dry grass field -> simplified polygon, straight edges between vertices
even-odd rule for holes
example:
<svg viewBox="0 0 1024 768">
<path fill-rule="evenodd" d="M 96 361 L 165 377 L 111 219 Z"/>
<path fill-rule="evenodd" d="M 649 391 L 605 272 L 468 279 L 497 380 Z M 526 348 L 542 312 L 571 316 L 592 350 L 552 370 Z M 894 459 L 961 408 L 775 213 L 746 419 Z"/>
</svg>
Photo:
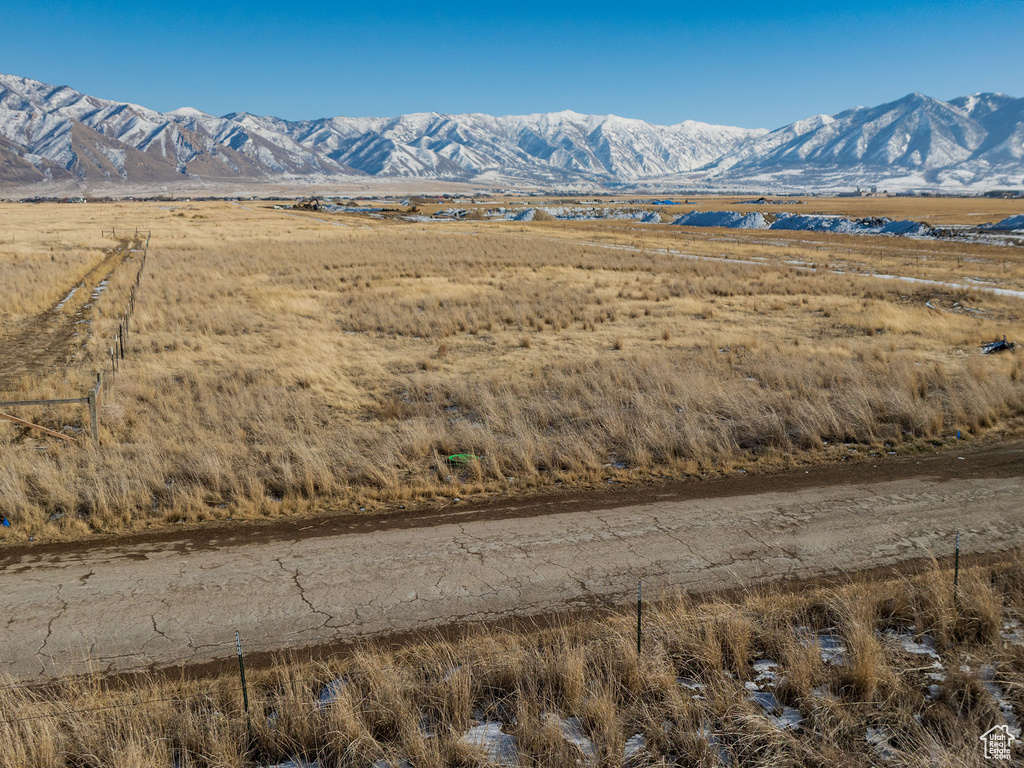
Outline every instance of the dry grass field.
<svg viewBox="0 0 1024 768">
<path fill-rule="evenodd" d="M 424 500 L 748 471 L 930 448 L 961 436 L 1018 431 L 1024 404 L 1022 355 L 979 356 L 977 345 L 1003 335 L 1024 341 L 1021 300 L 967 289 L 867 278 L 870 271 L 1024 291 L 1024 253 L 1019 248 L 820 233 L 708 231 L 618 222 L 414 222 L 275 210 L 268 203 L 219 203 L 0 206 L 0 272 L 3 276 L 0 399 L 81 396 L 109 361 L 109 348 L 136 269 L 138 241 L 123 241 L 117 259 L 103 251 L 119 244 L 101 230 L 153 232 L 126 361 L 102 396 L 99 446 L 86 439 L 86 409 L 77 406 L 18 410 L 18 415 L 80 438 L 71 445 L 0 422 L 0 513 L 11 521 L 5 540 L 79 536 L 200 520 L 411 508 Z M 26 332 L 90 272 L 107 263 L 115 266 L 102 292 L 63 320 L 79 329 L 32 353 L 47 364 L 29 372 L 8 363 L 23 356 Z M 993 211 L 1008 201 L 971 200 L 980 211 Z M 445 461 L 454 452 L 479 456 L 464 466 Z M 928 218 L 922 208 L 896 214 Z M 942 200 L 934 216 L 950 216 Z"/>
<path fill-rule="evenodd" d="M 1014 712 L 1024 712 L 1024 564 L 1017 555 L 996 564 L 962 569 L 956 594 L 951 571 L 934 567 L 919 575 L 787 591 L 763 587 L 738 598 L 697 602 L 682 596 L 663 600 L 644 611 L 642 653 L 636 653 L 636 613 L 619 611 L 603 618 L 569 617 L 555 626 L 508 632 L 479 626 L 457 638 L 420 640 L 398 648 L 369 644 L 314 660 L 284 657 L 248 675 L 249 715 L 247 720 L 237 673 L 197 679 L 142 674 L 125 684 L 99 678 L 68 680 L 43 689 L 0 687 L 0 763 L 9 768 L 235 768 L 277 765 L 434 767 L 499 765 L 556 768 L 577 765 L 628 768 L 647 766 L 932 766 L 950 768 L 987 765 L 977 735 L 1000 723 L 1019 728 Z"/>
</svg>

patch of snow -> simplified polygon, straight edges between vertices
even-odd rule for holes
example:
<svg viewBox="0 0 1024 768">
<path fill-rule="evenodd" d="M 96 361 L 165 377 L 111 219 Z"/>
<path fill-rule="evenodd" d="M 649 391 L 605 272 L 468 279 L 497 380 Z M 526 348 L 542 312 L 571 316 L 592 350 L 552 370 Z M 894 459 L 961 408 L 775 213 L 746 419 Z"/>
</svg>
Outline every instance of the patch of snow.
<svg viewBox="0 0 1024 768">
<path fill-rule="evenodd" d="M 82 283 L 72 288 L 70 292 L 55 306 L 55 310 L 57 311 L 61 310 L 66 303 L 71 299 L 78 289 L 82 287 Z"/>
<path fill-rule="evenodd" d="M 195 108 L 185 106 L 187 107 L 181 107 L 170 111 L 166 114 L 184 117 L 193 117 L 198 118 L 211 116 Z"/>
<path fill-rule="evenodd" d="M 879 234 L 884 234 L 906 236 L 919 236 L 924 235 L 927 231 L 927 226 L 915 221 L 907 220 L 895 220 L 885 224 L 879 229 Z"/>
<path fill-rule="evenodd" d="M 827 686 L 823 686 L 814 687 L 811 692 L 812 697 L 821 700 L 838 701 Z"/>
<path fill-rule="evenodd" d="M 692 692 L 692 698 L 699 700 L 705 698 L 698 693 L 705 688 L 704 684 L 685 677 L 678 677 L 677 682 L 681 687 Z"/>
<path fill-rule="evenodd" d="M 997 223 L 988 225 L 980 228 L 991 231 L 1001 231 L 1024 232 L 1024 213 L 1007 217 Z"/>
<path fill-rule="evenodd" d="M 995 669 L 990 665 L 985 665 L 979 670 L 982 684 L 986 690 L 995 700 L 1002 715 L 1012 734 L 1017 738 L 1021 738 L 1021 728 L 1014 712 L 1012 703 L 1006 699 L 1005 693 L 995 681 Z"/>
<path fill-rule="evenodd" d="M 1018 620 L 1005 620 L 1001 632 L 1001 636 L 1005 641 L 1015 645 L 1024 646 L 1024 628 Z"/>
<path fill-rule="evenodd" d="M 646 737 L 642 734 L 638 733 L 628 738 L 624 746 L 623 759 L 624 761 L 628 760 L 643 750 L 646 746 Z"/>
<path fill-rule="evenodd" d="M 911 654 L 928 656 L 934 660 L 933 666 L 942 669 L 941 657 L 935 649 L 934 639 L 926 635 L 922 636 L 920 640 L 916 640 L 914 628 L 910 626 L 907 630 L 897 631 L 888 630 L 884 635 L 887 639 L 900 645 L 904 651 Z"/>
<path fill-rule="evenodd" d="M 702 727 L 698 732 L 707 742 L 709 746 L 716 750 L 720 761 L 723 765 L 727 766 L 731 765 L 731 758 L 729 753 L 721 743 L 713 732 L 706 728 Z"/>
<path fill-rule="evenodd" d="M 825 633 L 817 636 L 816 639 L 822 660 L 826 663 L 841 666 L 847 664 L 847 650 L 845 645 L 839 637 L 831 633 Z"/>
<path fill-rule="evenodd" d="M 436 733 L 431 724 L 430 719 L 426 714 L 421 714 L 419 722 L 419 730 L 421 735 L 425 738 L 430 738 L 436 736 Z"/>
<path fill-rule="evenodd" d="M 587 735 L 581 723 L 577 717 L 571 717 L 563 719 L 554 714 L 549 713 L 544 717 L 555 719 L 558 723 L 563 739 L 568 743 L 573 745 L 589 760 L 593 758 L 597 752 L 596 748 L 592 741 Z"/>
<path fill-rule="evenodd" d="M 517 764 L 516 741 L 514 737 L 502 731 L 502 723 L 497 721 L 484 721 L 468 730 L 461 738 L 461 742 L 484 752 L 492 763 L 503 766 L 513 766 Z"/>
<path fill-rule="evenodd" d="M 780 213 L 769 229 L 776 230 L 789 230 L 826 232 L 850 234 L 857 233 L 862 227 L 852 220 L 841 216 L 833 215 L 823 215 Z"/>
<path fill-rule="evenodd" d="M 926 698 L 929 701 L 936 701 L 938 698 L 941 691 L 941 687 L 938 683 L 945 682 L 946 678 L 945 673 L 939 672 L 927 673 L 927 677 L 935 682 L 929 685 L 929 689 Z"/>
<path fill-rule="evenodd" d="M 659 223 L 663 220 L 661 214 L 656 211 L 599 207 L 559 206 L 554 207 L 547 206 L 543 207 L 531 207 L 519 212 L 507 211 L 503 208 L 488 212 L 489 218 L 495 218 L 508 221 L 534 221 L 538 212 L 549 215 L 560 220 L 580 221 L 603 220 L 631 220 L 643 223 Z"/>
<path fill-rule="evenodd" d="M 799 710 L 788 706 L 782 706 L 773 693 L 769 691 L 753 691 L 750 698 L 763 709 L 766 717 L 773 725 L 782 730 L 797 730 L 803 721 L 803 717 Z"/>
<path fill-rule="evenodd" d="M 674 225 L 704 227 L 721 227 L 737 229 L 768 229 L 770 226 L 764 216 L 760 213 L 743 214 L 732 211 L 699 211 L 695 210 L 678 218 L 671 223 Z"/>
<path fill-rule="evenodd" d="M 754 670 L 757 674 L 754 683 L 760 686 L 769 685 L 775 685 L 778 681 L 778 676 L 775 671 L 779 666 L 776 662 L 766 659 L 762 659 L 755 662 L 753 666 Z"/>
<path fill-rule="evenodd" d="M 895 755 L 890 747 L 890 736 L 887 730 L 883 727 L 874 728 L 869 726 L 866 731 L 865 740 L 874 750 L 881 760 L 887 761 Z"/>
<path fill-rule="evenodd" d="M 706 227 L 720 227 L 736 229 L 761 229 L 820 232 L 921 237 L 929 236 L 930 230 L 929 226 L 910 220 L 893 220 L 885 218 L 863 219 L 852 219 L 837 215 L 778 213 L 771 224 L 761 213 L 742 214 L 734 211 L 699 211 L 695 210 L 678 218 L 671 223 L 676 225 Z"/>
<path fill-rule="evenodd" d="M 347 684 L 346 678 L 337 678 L 325 684 L 318 697 L 318 707 L 323 709 L 327 707 L 338 699 L 341 692 Z"/>
</svg>

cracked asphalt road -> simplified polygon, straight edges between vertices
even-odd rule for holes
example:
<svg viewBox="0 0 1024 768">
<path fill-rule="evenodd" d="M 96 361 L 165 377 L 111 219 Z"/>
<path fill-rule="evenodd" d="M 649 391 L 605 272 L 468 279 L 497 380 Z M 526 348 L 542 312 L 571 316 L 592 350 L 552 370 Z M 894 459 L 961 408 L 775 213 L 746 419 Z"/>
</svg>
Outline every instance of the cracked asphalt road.
<svg viewBox="0 0 1024 768">
<path fill-rule="evenodd" d="M 116 672 L 154 666 L 206 663 L 233 655 L 234 630 L 239 629 L 249 651 L 318 645 L 380 633 L 413 630 L 465 621 L 528 615 L 629 599 L 642 576 L 647 596 L 669 589 L 708 590 L 740 586 L 756 580 L 811 577 L 891 565 L 908 559 L 949 555 L 957 529 L 966 553 L 994 552 L 1024 545 L 1024 445 L 895 460 L 854 470 L 827 468 L 767 478 L 684 484 L 595 498 L 513 502 L 468 511 L 454 508 L 398 525 L 381 518 L 311 531 L 303 520 L 241 536 L 237 530 L 225 536 L 199 529 L 172 536 L 0 550 L 0 607 L 5 615 L 0 669 L 19 681 L 40 681 L 93 670 Z"/>
</svg>

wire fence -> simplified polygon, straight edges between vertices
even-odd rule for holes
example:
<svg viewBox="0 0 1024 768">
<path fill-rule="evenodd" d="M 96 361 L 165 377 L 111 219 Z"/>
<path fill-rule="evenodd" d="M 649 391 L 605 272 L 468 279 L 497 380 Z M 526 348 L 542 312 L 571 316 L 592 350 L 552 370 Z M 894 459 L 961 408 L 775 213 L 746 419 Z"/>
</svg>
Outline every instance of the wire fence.
<svg viewBox="0 0 1024 768">
<path fill-rule="evenodd" d="M 139 700 L 133 697 L 124 703 L 73 709 L 47 692 L 81 686 L 94 694 L 107 695 L 125 694 L 126 689 L 109 683 L 109 679 L 101 679 L 90 685 L 88 676 L 73 677 L 49 683 L 29 683 L 0 686 L 0 694 L 22 693 L 33 706 L 52 707 L 58 710 L 17 717 L 0 716 L 0 725 L 11 725 L 23 722 L 46 719 L 79 718 L 83 715 L 110 711 L 135 709 L 152 704 L 174 702 L 184 705 L 205 700 L 232 688 L 226 671 L 217 683 L 208 681 L 206 689 L 183 695 L 163 696 Z M 320 698 L 333 685 L 355 683 L 371 673 L 351 667 L 351 656 L 333 673 L 327 661 L 310 660 L 305 664 L 322 665 L 325 674 L 314 677 L 282 675 L 280 670 L 289 668 L 288 654 L 308 650 L 301 646 L 288 647 L 285 642 L 269 640 L 262 643 L 245 645 L 245 653 L 278 652 L 285 663 L 264 673 L 255 688 L 254 702 L 261 708 L 281 690 L 293 686 L 309 686 L 318 698 L 310 702 L 311 711 L 319 711 L 330 703 Z M 506 649 L 489 654 L 477 652 L 438 655 L 433 664 L 421 663 L 417 664 L 399 663 L 400 668 L 425 680 L 435 677 L 445 677 L 461 669 L 474 670 L 480 668 L 497 669 L 513 661 Z M 632 649 L 634 640 L 633 627 L 624 625 L 623 633 L 595 631 L 597 625 L 590 623 L 587 627 L 585 647 L 596 647 L 614 642 L 623 644 L 623 649 Z M 522 651 L 540 653 L 554 650 L 554 645 L 519 646 Z M 202 686 L 197 680 L 164 683 L 154 677 L 154 684 Z M 244 676 L 236 684 L 236 694 L 250 696 Z M 636 638 L 640 638 L 642 613 L 638 602 L 636 617 Z M 369 644 L 361 650 L 384 652 L 372 645 L 376 638 L 364 638 Z M 221 710 L 225 713 L 240 717 L 248 715 L 244 710 Z M 235 642 L 227 641 L 205 648 L 220 647 L 230 648 Z M 618 611 L 612 615 L 626 619 L 626 612 Z M 239 664 L 241 668 L 243 656 L 239 652 Z M 133 670 L 126 670 L 125 674 L 131 675 Z M 429 644 L 429 636 L 422 641 Z"/>
<path fill-rule="evenodd" d="M 556 633 L 562 628 L 571 625 L 576 631 L 582 624 L 586 629 L 584 647 L 607 645 L 612 642 L 633 650 L 639 660 L 651 648 L 648 640 L 662 637 L 667 627 L 662 609 L 677 605 L 672 598 L 685 598 L 673 587 L 666 587 L 653 599 L 643 597 L 642 580 L 637 580 L 635 609 L 631 611 L 620 603 L 602 619 L 592 618 L 581 623 L 574 611 L 564 614 L 559 622 L 535 625 L 534 629 Z M 490 654 L 458 652 L 458 641 L 448 646 L 455 652 L 429 666 L 420 664 L 418 672 L 424 679 L 441 669 L 446 674 L 458 668 L 472 669 L 486 665 L 499 665 L 510 661 L 506 650 Z M 133 708 L 143 705 L 173 701 L 183 703 L 208 697 L 224 689 L 222 684 L 184 697 L 180 695 L 76 710 L 72 713 L 64 712 L 39 713 L 22 717 L 0 717 L 0 724 L 12 724 L 29 720 L 66 717 L 70 715 Z M 51 683 L 29 683 L 0 686 L 0 693 L 23 692 L 38 706 L 57 705 L 53 698 L 43 698 L 42 690 L 73 686 L 89 678 L 81 676 Z M 245 653 L 277 653 L 288 664 L 287 655 L 307 651 L 316 645 L 296 645 L 292 638 L 271 638 L 259 643 L 245 643 Z M 274 685 L 306 685 L 324 687 L 338 678 L 328 674 L 325 662 L 309 661 L 324 665 L 325 674 L 314 678 L 281 676 L 279 671 L 287 666 L 274 667 L 272 675 Z M 208 655 L 222 660 L 230 658 L 231 647 L 236 646 L 240 670 L 244 669 L 242 647 L 236 632 L 235 638 L 202 646 Z M 956 554 L 950 586 L 954 597 L 958 594 L 960 570 L 960 539 L 957 535 Z M 372 651 L 379 638 L 374 636 L 343 639 L 358 651 L 361 641 Z M 107 685 L 105 680 L 94 683 L 102 694 L 124 693 L 124 688 Z M 358 677 L 359 671 L 350 669 L 341 673 L 348 682 Z M 66 649 L 91 650 L 95 644 L 83 643 Z M 243 671 L 238 691 L 248 697 Z M 552 645 L 537 645 L 533 651 L 554 651 Z M 429 634 L 424 634 L 422 642 L 430 644 Z M 527 645 L 519 645 L 520 650 L 531 650 Z M 526 615 L 521 621 L 528 623 L 532 618 Z M 831 629 L 824 633 L 832 635 L 839 630 Z M 140 654 L 139 661 L 152 663 Z M 314 707 L 322 706 L 322 702 L 313 702 Z M 199 685 L 194 679 L 190 685 Z M 261 681 L 261 694 L 265 682 Z M 217 649 L 227 652 L 218 654 Z"/>
<path fill-rule="evenodd" d="M 95 383 L 83 398 L 31 399 L 0 402 L 1 408 L 44 407 L 59 405 L 84 405 L 88 407 L 91 440 L 99 442 L 100 397 L 113 381 L 130 348 L 128 341 L 132 326 L 142 277 L 146 264 L 151 233 L 135 228 L 134 238 L 139 242 L 144 234 L 145 242 L 142 246 L 137 273 L 128 294 L 124 311 L 116 315 L 117 329 L 109 349 L 109 370 L 95 371 Z M 10 414 L 0 413 L 0 419 L 14 423 L 27 430 L 35 430 L 69 442 L 75 442 L 74 438 Z M 112 228 L 110 235 L 116 238 L 116 229 Z M 135 251 L 129 249 L 125 260 Z M 105 373 L 108 377 L 107 382 L 103 381 Z"/>
</svg>

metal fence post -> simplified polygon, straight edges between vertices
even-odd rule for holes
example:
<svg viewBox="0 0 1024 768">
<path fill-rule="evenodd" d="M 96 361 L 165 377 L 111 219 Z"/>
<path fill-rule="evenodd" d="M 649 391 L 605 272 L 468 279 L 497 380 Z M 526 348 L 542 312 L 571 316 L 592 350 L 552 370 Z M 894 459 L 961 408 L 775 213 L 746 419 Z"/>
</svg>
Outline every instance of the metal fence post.
<svg viewBox="0 0 1024 768">
<path fill-rule="evenodd" d="M 98 384 L 88 392 L 88 404 L 90 420 L 91 434 L 94 441 L 98 442 L 98 411 L 97 406 Z"/>
<path fill-rule="evenodd" d="M 249 713 L 249 700 L 241 645 L 239 632 L 236 629 L 236 645 L 241 682 L 247 726 L 247 730 L 250 742 L 252 741 L 252 732 L 251 719 Z"/>
<path fill-rule="evenodd" d="M 637 652 L 638 656 L 642 653 L 642 580 L 638 579 L 637 598 L 637 634 L 636 638 Z"/>
<path fill-rule="evenodd" d="M 954 572 L 954 601 L 956 601 L 958 597 L 959 569 L 960 561 L 960 532 L 957 530 L 956 537 L 955 551 Z"/>
</svg>

